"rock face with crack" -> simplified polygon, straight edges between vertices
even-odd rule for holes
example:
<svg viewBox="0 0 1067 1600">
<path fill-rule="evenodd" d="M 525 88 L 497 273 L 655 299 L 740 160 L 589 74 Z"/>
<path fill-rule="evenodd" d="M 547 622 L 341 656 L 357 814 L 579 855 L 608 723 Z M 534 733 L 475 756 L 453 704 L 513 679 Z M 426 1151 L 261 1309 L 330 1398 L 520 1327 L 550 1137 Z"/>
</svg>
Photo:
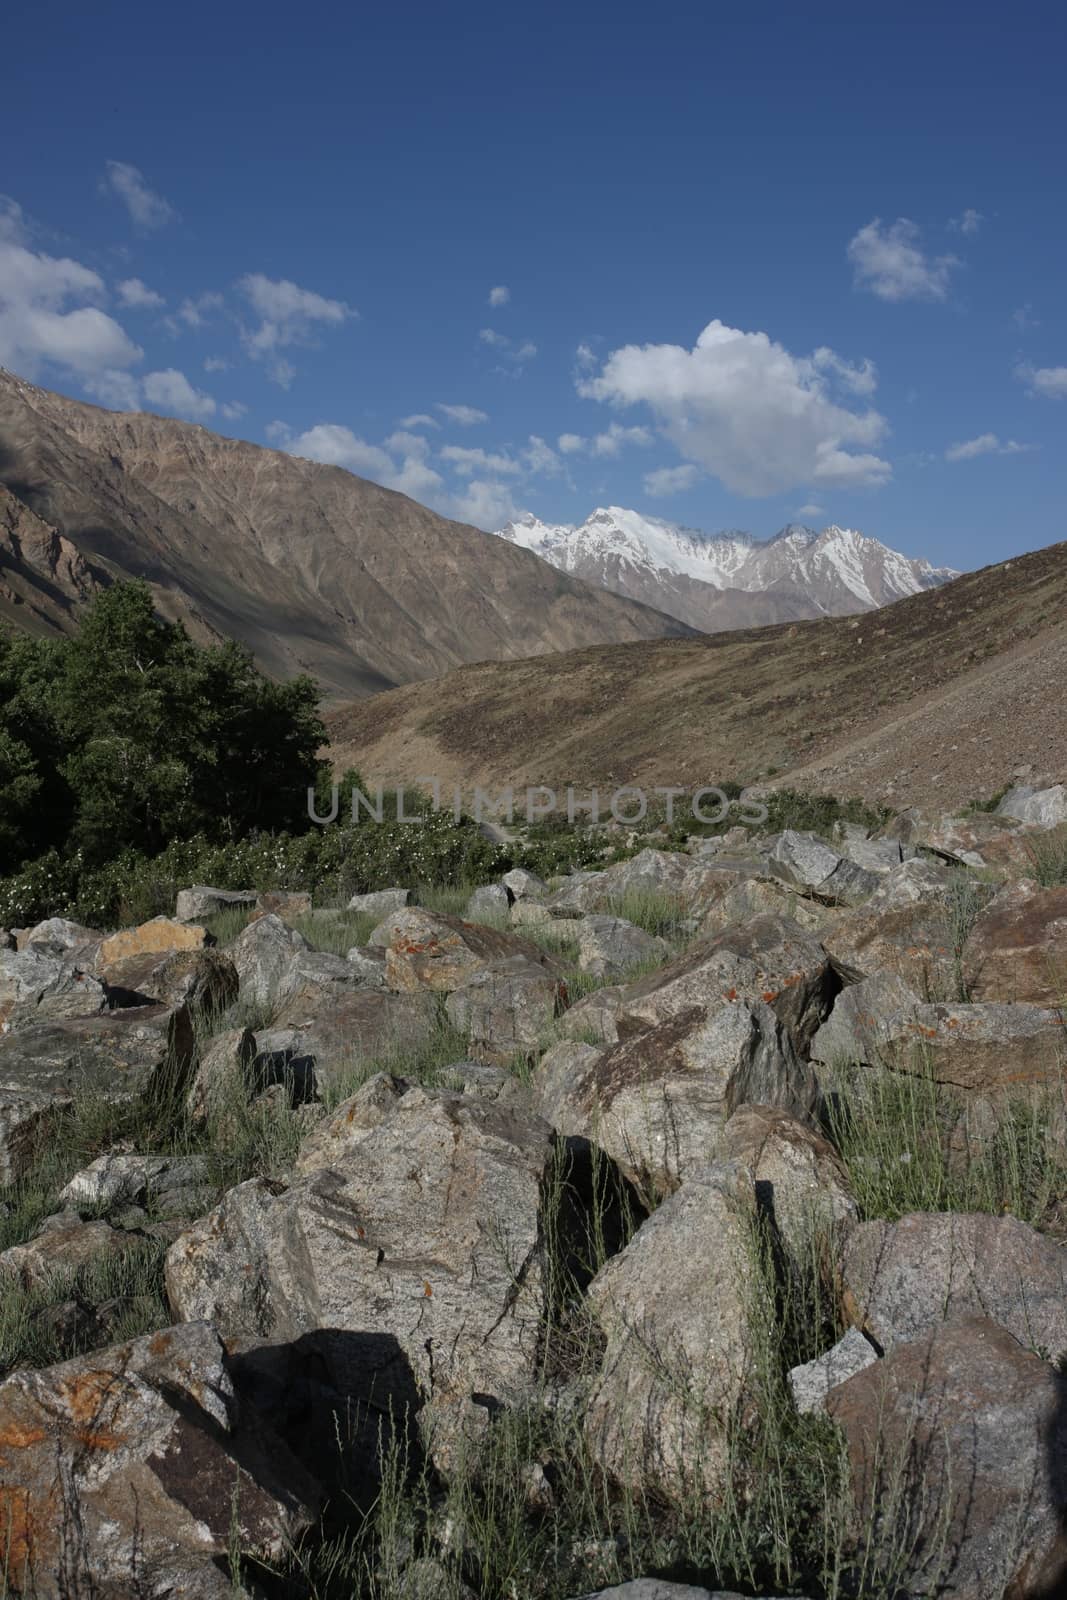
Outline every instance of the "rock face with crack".
<svg viewBox="0 0 1067 1600">
<path fill-rule="evenodd" d="M 93 1594 L 171 1594 L 227 1552 L 234 1535 L 248 1551 L 277 1560 L 313 1519 L 321 1499 L 317 1487 L 263 1422 L 238 1404 L 218 1334 L 205 1323 L 192 1323 L 36 1372 L 20 1371 L 0 1385 L 0 1568 L 20 1593 L 50 1600 Z"/>
<path fill-rule="evenodd" d="M 175 1242 L 167 1257 L 167 1288 L 176 1316 L 215 1320 L 226 1335 L 250 1335 L 278 1343 L 325 1329 L 338 1390 L 382 1408 L 390 1395 L 407 1404 L 414 1392 L 431 1406 L 444 1435 L 457 1427 L 466 1408 L 492 1408 L 523 1390 L 534 1372 L 544 1306 L 542 1194 L 554 1144 L 548 1124 L 485 1101 L 472 1101 L 452 1092 L 411 1088 L 406 1094 L 387 1094 L 362 1135 L 337 1154 L 337 1143 L 326 1152 L 333 1165 L 309 1173 L 284 1191 L 257 1179 L 230 1190 L 216 1210 Z"/>
</svg>

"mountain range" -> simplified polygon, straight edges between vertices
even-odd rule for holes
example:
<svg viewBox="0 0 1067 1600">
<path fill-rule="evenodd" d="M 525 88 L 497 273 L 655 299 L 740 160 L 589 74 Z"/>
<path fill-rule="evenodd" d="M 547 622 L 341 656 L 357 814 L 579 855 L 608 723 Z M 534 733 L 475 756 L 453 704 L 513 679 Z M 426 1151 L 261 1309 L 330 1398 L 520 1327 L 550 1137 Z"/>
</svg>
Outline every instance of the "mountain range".
<svg viewBox="0 0 1067 1600">
<path fill-rule="evenodd" d="M 581 646 L 686 634 L 684 623 L 555 568 L 528 551 L 467 525 L 446 519 L 405 496 L 338 468 L 214 434 L 200 426 L 144 413 L 113 412 L 62 397 L 0 370 L 0 618 L 37 632 L 72 629 L 83 606 L 104 585 L 128 576 L 149 581 L 161 614 L 182 620 L 198 640 L 232 637 L 249 644 L 263 669 L 282 679 L 304 671 L 318 679 L 328 699 L 351 698 L 440 674 L 469 661 L 516 658 Z"/>
<path fill-rule="evenodd" d="M 822 531 L 792 523 L 764 542 L 742 531 L 706 533 L 620 507 L 599 508 L 581 525 L 552 525 L 529 513 L 499 529 L 500 537 L 545 559 L 562 571 L 666 612 L 704 632 L 826 616 L 860 613 L 943 584 L 958 575 L 954 570 L 907 557 L 856 530 L 830 526 Z"/>
</svg>

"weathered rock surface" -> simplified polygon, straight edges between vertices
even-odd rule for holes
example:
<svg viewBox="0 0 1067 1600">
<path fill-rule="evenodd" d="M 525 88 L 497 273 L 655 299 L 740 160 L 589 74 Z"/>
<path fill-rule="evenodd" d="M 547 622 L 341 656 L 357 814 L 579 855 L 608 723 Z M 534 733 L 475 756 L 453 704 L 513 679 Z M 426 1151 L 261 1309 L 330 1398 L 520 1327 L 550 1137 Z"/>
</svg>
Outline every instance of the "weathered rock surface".
<svg viewBox="0 0 1067 1600">
<path fill-rule="evenodd" d="M 828 1249 L 831 1239 L 857 1218 L 858 1210 L 845 1167 L 831 1144 L 811 1127 L 776 1104 L 742 1104 L 727 1121 L 719 1146 L 719 1158 L 740 1163 L 752 1174 L 758 1207 L 772 1219 L 783 1246 L 801 1267 L 811 1267 L 816 1251 Z"/>
<path fill-rule="evenodd" d="M 201 921 L 205 918 L 229 909 L 255 909 L 258 898 L 256 890 L 226 890 L 204 885 L 195 885 L 179 892 L 176 899 L 175 918 L 178 922 L 193 923 Z"/>
<path fill-rule="evenodd" d="M 396 992 L 412 992 L 426 989 L 449 993 L 463 987 L 472 977 L 516 956 L 558 977 L 556 965 L 536 946 L 513 934 L 413 906 L 390 919 L 390 936 L 386 949 L 386 983 Z"/>
<path fill-rule="evenodd" d="M 38 946 L 29 946 L 20 951 L 0 951 L 0 1032 L 6 1033 L 30 1027 L 45 1021 L 89 1016 L 102 1012 L 108 1006 L 106 990 L 99 980 L 70 961 L 65 955 L 55 955 Z"/>
<path fill-rule="evenodd" d="M 379 948 L 368 946 L 354 946 L 346 952 L 345 960 L 353 967 L 357 981 L 364 987 L 381 988 L 385 987 L 385 961 L 384 952 Z"/>
<path fill-rule="evenodd" d="M 1025 880 L 1005 887 L 978 917 L 962 949 L 962 966 L 966 991 L 973 1001 L 1027 1002 L 1048 1007 L 1067 1006 L 1067 886 L 1040 889 L 1035 882 Z"/>
<path fill-rule="evenodd" d="M 524 868 L 513 868 L 503 875 L 501 882 L 513 901 L 536 900 L 543 898 L 547 891 L 547 886 L 541 878 Z"/>
<path fill-rule="evenodd" d="M 57 955 L 66 953 L 68 958 L 88 970 L 92 970 L 94 953 L 105 935 L 63 917 L 51 917 L 19 933 L 16 943 L 18 949 L 40 948 Z"/>
<path fill-rule="evenodd" d="M 1061 784 L 1049 788 L 1038 790 L 1025 786 L 1018 786 L 1008 791 L 997 807 L 998 815 L 1009 818 L 1044 829 L 1049 829 L 1067 821 L 1067 787 Z"/>
<path fill-rule="evenodd" d="M 83 1092 L 118 1101 L 149 1095 L 164 1086 L 170 1088 L 188 1074 L 195 1052 L 192 1026 L 187 1008 L 139 1007 L 83 1018 L 41 1024 L 0 1038 L 0 1182 L 11 1182 L 33 1159 L 35 1141 L 53 1117 Z"/>
<path fill-rule="evenodd" d="M 855 1536 L 858 1546 L 867 1548 L 873 1522 L 892 1516 L 897 1551 L 912 1552 L 909 1570 L 893 1575 L 910 1593 L 951 1593 L 955 1600 L 989 1600 L 992 1595 L 1034 1600 L 1061 1594 L 1067 1579 L 1067 1543 L 1063 1534 L 1067 1489 L 1067 1380 L 1041 1358 L 1023 1349 L 1005 1330 L 982 1317 L 971 1317 L 944 1324 L 914 1343 L 900 1345 L 886 1357 L 829 1393 L 826 1410 L 845 1432 L 857 1509 Z"/>
<path fill-rule="evenodd" d="M 26 1593 L 44 1600 L 67 1600 L 80 1595 L 196 1595 L 196 1571 L 227 1555 L 232 1535 L 245 1550 L 276 1560 L 316 1516 L 319 1494 L 313 1483 L 275 1435 L 237 1402 L 218 1335 L 207 1325 L 194 1322 L 39 1371 L 19 1371 L 0 1386 L 0 1568 Z"/>
<path fill-rule="evenodd" d="M 803 1415 L 824 1411 L 830 1391 L 876 1362 L 880 1358 L 869 1341 L 857 1328 L 850 1328 L 833 1348 L 811 1361 L 794 1368 L 789 1372 L 789 1380 L 797 1410 Z"/>
<path fill-rule="evenodd" d="M 124 1202 L 140 1204 L 148 1199 L 162 1215 L 187 1214 L 190 1207 L 209 1194 L 206 1157 L 199 1155 L 165 1155 L 113 1152 L 101 1156 L 73 1176 L 60 1192 L 60 1199 L 69 1206 L 110 1209 Z"/>
<path fill-rule="evenodd" d="M 768 866 L 773 873 L 816 898 L 832 904 L 856 904 L 869 897 L 879 885 L 879 876 L 834 850 L 816 835 L 787 829 L 778 836 L 767 857 Z"/>
<path fill-rule="evenodd" d="M 257 1052 L 257 1039 L 249 1028 L 227 1029 L 211 1038 L 202 1050 L 191 1076 L 186 1096 L 186 1107 L 194 1122 L 202 1122 L 226 1107 L 235 1093 L 246 1094 L 252 1088 L 253 1076 L 251 1069 Z"/>
<path fill-rule="evenodd" d="M 407 906 L 410 898 L 410 891 L 404 888 L 394 887 L 352 896 L 348 904 L 348 910 L 376 918 L 380 920 Z"/>
<path fill-rule="evenodd" d="M 986 1004 L 928 1004 L 880 1023 L 879 1058 L 893 1069 L 932 1077 L 935 1082 L 970 1093 L 1000 1095 L 1025 1092 L 1030 1087 L 1057 1087 L 1064 1079 L 1067 1039 L 1062 1013 L 1033 1005 Z"/>
<path fill-rule="evenodd" d="M 545 1055 L 534 1078 L 535 1101 L 542 1115 L 563 1135 L 583 1137 L 604 1149 L 636 1183 L 661 1195 L 718 1156 L 724 1127 L 738 1106 L 751 1101 L 778 1104 L 806 1116 L 815 1104 L 816 1086 L 810 1067 L 798 1059 L 787 1031 L 767 1004 L 737 1002 L 710 1008 L 691 1006 L 664 1023 L 644 1029 L 604 1049 L 565 1040 Z"/>
<path fill-rule="evenodd" d="M 918 995 L 894 972 L 884 972 L 842 989 L 835 1001 L 832 1012 L 812 1039 L 811 1056 L 813 1061 L 831 1066 L 838 1066 L 852 1063 L 874 1065 L 882 1059 L 880 1053 L 882 1042 L 893 1038 L 895 1030 L 914 1017 L 922 1004 Z"/>
<path fill-rule="evenodd" d="M 574 925 L 574 934 L 578 942 L 580 970 L 594 977 L 609 981 L 621 979 L 634 968 L 665 961 L 670 953 L 669 947 L 664 939 L 652 935 L 624 919 L 602 914 L 595 914 L 579 920 Z"/>
<path fill-rule="evenodd" d="M 215 949 L 205 948 L 178 951 L 162 957 L 150 952 L 99 965 L 97 971 L 107 987 L 111 1005 L 186 1004 L 193 1015 L 214 1016 L 224 1011 L 238 999 L 239 975 L 229 956 Z"/>
<path fill-rule="evenodd" d="M 835 908 L 803 895 L 781 880 L 748 876 L 732 884 L 721 897 L 711 903 L 702 916 L 699 928 L 701 934 L 712 935 L 732 925 L 748 922 L 759 916 L 768 915 L 789 918 L 806 931 L 813 932 L 833 922 L 838 914 Z"/>
<path fill-rule="evenodd" d="M 488 884 L 475 889 L 467 903 L 465 914 L 466 920 L 476 920 L 483 918 L 507 920 L 511 903 L 507 889 L 501 884 Z"/>
<path fill-rule="evenodd" d="M 724 1429 L 736 1415 L 744 1397 L 751 1266 L 748 1229 L 756 1205 L 751 1179 L 741 1168 L 729 1164 L 710 1166 L 688 1176 L 685 1183 L 644 1222 L 628 1245 L 601 1270 L 589 1288 L 589 1304 L 607 1339 L 606 1352 L 586 1410 L 585 1427 L 589 1447 L 610 1478 L 671 1502 L 692 1505 L 694 1495 L 716 1500 L 724 1488 L 727 1459 Z"/>
<path fill-rule="evenodd" d="M 311 952 L 309 942 L 296 930 L 291 928 L 279 917 L 269 914 L 252 921 L 228 947 L 227 953 L 238 974 L 242 999 L 260 1006 L 277 1005 L 284 999 L 295 982 L 301 956 Z"/>
<path fill-rule="evenodd" d="M 471 1053 L 480 1060 L 501 1065 L 518 1055 L 536 1052 L 554 1019 L 560 1015 L 567 1002 L 567 986 L 554 968 L 531 960 L 524 954 L 501 959 L 473 975 L 459 988 L 448 995 L 444 1009 L 453 1026 L 466 1035 Z"/>
<path fill-rule="evenodd" d="M 312 1091 L 319 1092 L 343 1079 L 353 1068 L 363 1068 L 369 1060 L 384 1064 L 412 1058 L 430 1039 L 439 1021 L 433 993 L 396 994 L 354 983 L 346 985 L 339 983 L 318 994 L 299 993 L 289 998 L 276 1014 L 270 1036 L 287 1035 L 286 1042 L 280 1047 L 292 1062 L 302 1059 Z M 262 1032 L 256 1036 L 261 1059 L 267 1048 Z M 269 1048 L 277 1055 L 278 1044 Z"/>
<path fill-rule="evenodd" d="M 122 930 L 105 938 L 99 946 L 97 959 L 100 966 L 104 967 L 130 957 L 156 953 L 167 954 L 175 951 L 201 949 L 212 941 L 202 926 L 159 916 L 139 926 Z"/>
<path fill-rule="evenodd" d="M 0 1274 L 14 1274 L 26 1289 L 44 1288 L 58 1276 L 73 1275 L 93 1263 L 120 1256 L 130 1250 L 133 1239 L 128 1232 L 113 1227 L 103 1220 L 83 1220 L 74 1212 L 62 1212 L 46 1218 L 29 1239 L 0 1253 Z M 4 1286 L 0 1280 L 0 1294 Z"/>
<path fill-rule="evenodd" d="M 181 1318 L 208 1316 L 228 1335 L 257 1336 L 276 1343 L 323 1329 L 325 1360 L 337 1389 L 386 1416 L 390 1399 L 401 1408 L 429 1400 L 447 1438 L 466 1408 L 481 1410 L 521 1391 L 533 1373 L 543 1308 L 541 1190 L 554 1148 L 549 1128 L 538 1119 L 516 1115 L 493 1103 L 415 1087 L 402 1094 L 378 1083 L 374 1108 L 361 1101 L 369 1128 L 327 1168 L 314 1170 L 283 1193 L 256 1179 L 229 1191 L 215 1211 L 180 1238 L 167 1255 L 167 1286 L 172 1305 Z"/>
<path fill-rule="evenodd" d="M 978 1214 L 913 1214 L 892 1223 L 877 1219 L 854 1227 L 847 1238 L 841 1265 L 843 1296 L 850 1319 L 886 1350 L 926 1336 L 947 1319 L 968 1314 L 983 1315 L 1008 1331 L 1025 1348 L 1037 1350 L 1052 1361 L 1067 1351 L 1067 1249 L 1013 1218 Z"/>
</svg>

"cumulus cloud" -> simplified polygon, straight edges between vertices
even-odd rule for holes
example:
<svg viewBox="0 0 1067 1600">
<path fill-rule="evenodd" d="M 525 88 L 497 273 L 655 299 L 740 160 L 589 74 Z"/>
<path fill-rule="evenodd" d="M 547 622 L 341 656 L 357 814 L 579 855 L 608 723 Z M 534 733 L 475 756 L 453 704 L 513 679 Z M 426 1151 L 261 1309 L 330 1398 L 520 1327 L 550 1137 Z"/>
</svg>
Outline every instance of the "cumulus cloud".
<svg viewBox="0 0 1067 1600">
<path fill-rule="evenodd" d="M 211 314 L 222 309 L 224 302 L 221 294 L 214 291 L 207 291 L 195 298 L 185 297 L 178 309 L 177 316 L 188 328 L 197 329 L 203 326 Z"/>
<path fill-rule="evenodd" d="M 486 327 L 479 330 L 479 338 L 482 343 L 495 348 L 505 348 L 510 343 L 508 339 L 491 328 Z"/>
<path fill-rule="evenodd" d="M 425 413 L 416 413 L 400 419 L 400 427 L 410 429 L 421 427 L 426 427 L 437 430 L 441 425 L 434 417 Z"/>
<path fill-rule="evenodd" d="M 0 364 L 33 378 L 48 364 L 83 379 L 108 372 L 120 373 L 137 362 L 143 353 L 114 319 L 97 304 L 106 298 L 104 284 L 98 273 L 67 257 L 59 258 L 30 249 L 21 212 L 12 201 L 0 206 Z"/>
<path fill-rule="evenodd" d="M 972 237 L 978 234 L 985 219 L 983 214 L 972 208 L 966 208 L 960 216 L 950 219 L 948 225 L 950 231 L 957 231 L 965 236 Z"/>
<path fill-rule="evenodd" d="M 490 307 L 497 308 L 506 305 L 510 299 L 510 289 L 502 284 L 491 288 L 488 295 L 488 303 Z"/>
<path fill-rule="evenodd" d="M 293 438 L 281 423 L 271 423 L 265 430 L 269 438 L 293 455 L 319 462 L 334 464 L 416 498 L 427 499 L 443 488 L 443 478 L 425 461 L 425 440 L 411 436 L 406 438 L 407 454 L 401 450 L 399 460 L 386 448 L 366 442 L 344 425 L 322 423 Z M 401 442 L 394 435 L 394 443 Z"/>
<path fill-rule="evenodd" d="M 989 432 L 971 439 L 951 445 L 944 453 L 947 462 L 959 462 L 990 454 L 1011 455 L 1028 452 L 1035 447 L 1010 439 L 1002 442 L 995 433 Z"/>
<path fill-rule="evenodd" d="M 183 373 L 175 368 L 148 373 L 143 380 L 143 395 L 148 404 L 173 412 L 177 415 L 192 420 L 200 420 L 213 415 L 216 410 L 216 402 L 210 395 L 195 389 Z"/>
<path fill-rule="evenodd" d="M 579 394 L 620 408 L 640 404 L 649 406 L 661 430 L 686 460 L 719 478 L 732 492 L 751 497 L 773 494 L 802 484 L 861 487 L 883 485 L 892 474 L 889 463 L 871 451 L 889 431 L 884 417 L 872 409 L 856 411 L 834 396 L 832 385 L 840 380 L 831 351 L 820 351 L 820 358 L 795 356 L 764 333 L 733 329 L 716 319 L 703 330 L 692 351 L 676 345 L 625 346 L 610 354 L 598 375 L 578 379 Z"/>
<path fill-rule="evenodd" d="M 522 458 L 526 471 L 532 474 L 541 474 L 551 476 L 557 476 L 564 472 L 564 466 L 558 455 L 542 437 L 530 434 L 527 446 L 522 449 Z"/>
<path fill-rule="evenodd" d="M 1067 366 L 1035 368 L 1031 363 L 1021 363 L 1015 367 L 1015 376 L 1025 384 L 1032 395 L 1056 399 L 1067 397 Z"/>
<path fill-rule="evenodd" d="M 931 258 L 922 249 L 920 231 L 916 224 L 902 217 L 884 227 L 878 217 L 855 233 L 847 248 L 847 256 L 853 267 L 855 284 L 888 301 L 915 299 L 945 300 L 948 292 L 951 271 L 960 264 L 955 256 L 947 255 Z"/>
<path fill-rule="evenodd" d="M 231 364 L 226 359 L 219 357 L 206 357 L 202 363 L 204 371 L 211 373 L 223 372 L 229 370 Z"/>
<path fill-rule="evenodd" d="M 871 395 L 877 388 L 877 369 L 869 358 L 859 366 L 851 364 L 837 355 L 831 348 L 823 346 L 816 349 L 812 357 L 813 364 L 817 370 L 828 373 L 837 379 L 854 394 Z"/>
<path fill-rule="evenodd" d="M 106 408 L 118 411 L 137 411 L 141 405 L 141 381 L 133 374 L 116 369 L 105 369 L 95 374 L 83 376 L 81 380 L 82 386 L 88 394 Z"/>
<path fill-rule="evenodd" d="M 568 432 L 559 435 L 557 442 L 558 448 L 564 455 L 580 453 L 585 448 L 586 442 L 585 438 L 578 434 Z"/>
<path fill-rule="evenodd" d="M 646 493 L 653 497 L 666 497 L 692 488 L 701 476 L 700 469 L 691 464 L 682 464 L 677 466 L 657 469 L 644 475 L 643 482 Z"/>
<path fill-rule="evenodd" d="M 452 497 L 448 507 L 449 515 L 489 532 L 495 531 L 523 514 L 523 508 L 516 503 L 511 485 L 495 480 L 471 479 L 461 495 Z"/>
<path fill-rule="evenodd" d="M 176 214 L 169 202 L 149 187 L 139 169 L 132 164 L 115 161 L 107 161 L 101 189 L 118 197 L 126 207 L 133 222 L 140 228 L 148 230 L 163 226 L 175 218 Z"/>
<path fill-rule="evenodd" d="M 588 371 L 596 367 L 597 357 L 589 344 L 583 342 L 578 345 L 576 352 L 576 364 L 579 370 Z"/>
<path fill-rule="evenodd" d="M 222 403 L 220 409 L 222 416 L 229 420 L 236 420 L 247 413 L 248 408 L 244 403 L 237 401 Z"/>
<path fill-rule="evenodd" d="M 119 301 L 122 306 L 132 309 L 157 309 L 165 304 L 164 297 L 151 289 L 139 278 L 134 277 L 120 282 L 117 286 Z"/>
<path fill-rule="evenodd" d="M 242 342 L 253 359 L 266 361 L 268 377 L 284 388 L 288 388 L 296 374 L 292 363 L 277 352 L 284 347 L 312 343 L 322 327 L 337 326 L 359 314 L 344 301 L 328 298 L 285 279 L 273 280 L 261 273 L 251 273 L 238 280 L 238 288 L 259 318 L 257 327 L 242 329 Z"/>
<path fill-rule="evenodd" d="M 487 422 L 489 418 L 487 413 L 477 408 L 463 404 L 450 404 L 438 402 L 435 407 L 450 421 L 461 426 L 470 426 Z"/>
<path fill-rule="evenodd" d="M 614 458 L 619 456 L 626 445 L 632 444 L 642 446 L 650 445 L 653 441 L 653 434 L 644 426 L 627 427 L 613 422 L 606 430 L 589 438 L 575 433 L 560 434 L 557 442 L 560 452 L 571 455 L 585 453 L 602 458 Z"/>
</svg>

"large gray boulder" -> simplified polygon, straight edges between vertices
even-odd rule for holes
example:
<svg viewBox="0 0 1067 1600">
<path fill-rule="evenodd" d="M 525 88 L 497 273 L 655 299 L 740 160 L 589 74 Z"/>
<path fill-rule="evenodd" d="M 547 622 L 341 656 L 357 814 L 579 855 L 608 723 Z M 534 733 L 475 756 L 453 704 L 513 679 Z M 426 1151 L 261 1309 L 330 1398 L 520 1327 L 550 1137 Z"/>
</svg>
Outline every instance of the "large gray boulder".
<svg viewBox="0 0 1067 1600">
<path fill-rule="evenodd" d="M 878 1060 L 895 1070 L 921 1076 L 966 1095 L 1001 1099 L 1021 1096 L 1033 1089 L 1056 1089 L 1063 1080 L 1064 1027 L 1060 1011 L 1032 1005 L 987 1003 L 983 1004 L 925 1004 L 897 1014 L 879 1024 Z"/>
<path fill-rule="evenodd" d="M 815 1034 L 811 1046 L 811 1057 L 814 1062 L 837 1067 L 852 1064 L 876 1065 L 881 1061 L 882 1042 L 891 1040 L 899 1028 L 914 1017 L 923 1003 L 915 992 L 894 972 L 884 972 L 863 980 L 842 990 L 835 1000 L 831 1014 Z"/>
<path fill-rule="evenodd" d="M 87 970 L 92 970 L 94 953 L 104 937 L 102 933 L 62 917 L 51 917 L 19 933 L 16 943 L 18 949 L 38 948 L 57 956 L 63 956 Z"/>
<path fill-rule="evenodd" d="M 975 1001 L 1027 1002 L 1048 1007 L 1060 1007 L 1067 1003 L 1067 885 L 1042 889 L 1033 881 L 1026 880 L 1006 886 L 980 913 L 963 946 L 961 963 L 966 994 Z"/>
<path fill-rule="evenodd" d="M 348 903 L 349 911 L 373 917 L 380 922 L 394 912 L 407 906 L 411 892 L 406 888 L 394 887 L 353 895 Z"/>
<path fill-rule="evenodd" d="M 428 1043 L 439 1023 L 436 1000 L 432 992 L 396 994 L 352 980 L 300 989 L 289 996 L 274 1014 L 273 1029 L 257 1032 L 260 1058 L 268 1047 L 263 1036 L 284 1037 L 284 1042 L 268 1048 L 286 1053 L 290 1062 L 301 1061 L 309 1092 L 321 1094 L 342 1084 L 354 1072 L 364 1073 L 371 1062 L 383 1065 L 410 1060 Z M 276 1072 L 267 1079 L 278 1081 Z"/>
<path fill-rule="evenodd" d="M 108 1000 L 104 985 L 95 977 L 62 955 L 53 954 L 42 946 L 28 946 L 20 951 L 0 950 L 0 1031 L 7 1033 L 47 1021 L 98 1014 L 107 1008 Z"/>
<path fill-rule="evenodd" d="M 545 1306 L 543 1188 L 553 1157 L 552 1133 L 545 1123 L 492 1102 L 417 1087 L 400 1092 L 378 1085 L 372 1106 L 361 1100 L 362 1136 L 340 1150 L 337 1129 L 325 1147 L 333 1165 L 313 1169 L 284 1191 L 256 1179 L 230 1190 L 214 1211 L 177 1240 L 167 1256 L 166 1277 L 171 1305 L 180 1319 L 210 1317 L 226 1335 L 280 1342 L 320 1331 L 324 1363 L 337 1390 L 387 1416 L 390 1399 L 400 1409 L 428 1403 L 437 1429 L 435 1452 L 442 1461 L 470 1414 L 484 1422 L 493 1407 L 521 1394 L 534 1378 Z"/>
<path fill-rule="evenodd" d="M 472 978 L 515 957 L 558 977 L 559 969 L 541 949 L 512 933 L 413 906 L 390 917 L 385 962 L 386 984 L 396 992 L 436 991 L 450 993 L 465 986 Z"/>
<path fill-rule="evenodd" d="M 815 898 L 831 904 L 856 904 L 869 897 L 879 885 L 879 876 L 837 852 L 815 834 L 786 830 L 777 837 L 766 858 L 771 871 Z"/>
<path fill-rule="evenodd" d="M 893 1222 L 873 1220 L 854 1227 L 847 1238 L 840 1269 L 844 1303 L 851 1322 L 865 1330 L 884 1351 L 923 1337 L 949 1318 L 969 1314 L 984 1315 L 1008 1331 L 1023 1347 L 1036 1350 L 1052 1362 L 1067 1352 L 1067 1249 L 1012 1217 L 981 1214 L 912 1214 Z"/>
<path fill-rule="evenodd" d="M 73 1596 L 195 1595 L 197 1573 L 211 1574 L 215 1560 L 225 1562 L 231 1547 L 278 1561 L 318 1514 L 320 1495 L 314 1483 L 262 1420 L 237 1401 L 220 1337 L 207 1324 L 193 1322 L 38 1371 L 19 1371 L 0 1385 L 0 1477 L 6 1511 L 0 1522 L 0 1568 L 22 1593 L 43 1600 L 72 1600 Z"/>
<path fill-rule="evenodd" d="M 825 1407 L 845 1435 L 856 1511 L 852 1531 L 854 1546 L 876 1580 L 880 1571 L 871 1544 L 872 1527 L 893 1530 L 893 1593 L 953 1595 L 954 1600 L 981 1600 L 1010 1595 L 1015 1600 L 1049 1600 L 1067 1585 L 1067 1545 L 1063 1518 L 1067 1505 L 1067 1412 L 1064 1376 L 990 1320 L 975 1315 L 940 1325 L 916 1341 L 895 1347 L 888 1356 L 829 1392 Z"/>
<path fill-rule="evenodd" d="M 188 1008 L 140 1007 L 42 1024 L 0 1037 L 0 1183 L 12 1182 L 33 1164 L 38 1140 L 45 1135 L 51 1122 L 83 1094 L 118 1103 L 180 1089 L 191 1068 L 196 1051 Z"/>
<path fill-rule="evenodd" d="M 777 1104 L 741 1104 L 726 1124 L 718 1147 L 721 1159 L 739 1162 L 751 1173 L 760 1210 L 771 1220 L 783 1249 L 802 1272 L 810 1269 L 817 1259 L 834 1248 L 837 1240 L 859 1215 L 845 1166 L 830 1143 L 812 1127 Z"/>
<path fill-rule="evenodd" d="M 197 923 L 208 917 L 233 909 L 253 910 L 257 903 L 257 892 L 253 890 L 226 890 L 204 885 L 195 885 L 179 892 L 176 899 L 175 919 L 180 922 Z"/>
<path fill-rule="evenodd" d="M 697 1501 L 718 1502 L 727 1486 L 730 1460 L 727 1435 L 738 1423 L 745 1394 L 753 1284 L 752 1230 L 756 1201 L 751 1178 L 742 1168 L 726 1163 L 697 1171 L 644 1222 L 628 1245 L 599 1272 L 589 1289 L 589 1304 L 606 1340 L 605 1354 L 584 1415 L 586 1439 L 596 1461 L 614 1483 L 690 1509 Z"/>
<path fill-rule="evenodd" d="M 997 807 L 998 815 L 1043 829 L 1049 829 L 1067 821 L 1067 788 L 1062 783 L 1051 787 L 1039 790 L 1023 786 L 1018 786 L 1008 791 Z"/>
<path fill-rule="evenodd" d="M 668 958 L 671 949 L 665 940 L 650 934 L 625 919 L 602 914 L 593 914 L 575 922 L 573 928 L 579 951 L 578 967 L 582 972 L 605 981 L 617 981 L 637 967 L 660 964 Z"/>
<path fill-rule="evenodd" d="M 667 1193 L 718 1155 L 725 1126 L 738 1106 L 753 1101 L 779 1105 L 802 1116 L 810 1115 L 817 1094 L 811 1067 L 799 1059 L 787 1032 L 768 1004 L 735 1002 L 709 1007 L 691 1006 L 665 1022 L 643 1029 L 605 1048 L 563 1040 L 545 1055 L 534 1077 L 535 1102 L 542 1114 L 560 1134 L 585 1138 L 606 1151 L 632 1180 L 653 1196 Z"/>
<path fill-rule="evenodd" d="M 228 947 L 227 953 L 238 974 L 242 1000 L 263 1007 L 279 1005 L 297 983 L 301 957 L 311 953 L 308 941 L 276 915 L 269 914 L 253 920 Z"/>
<path fill-rule="evenodd" d="M 445 999 L 445 1012 L 453 1026 L 466 1036 L 471 1054 L 483 1062 L 503 1064 L 520 1055 L 531 1056 L 539 1050 L 550 1027 L 567 1005 L 567 987 L 557 970 L 545 963 L 534 962 L 524 954 L 496 960 L 471 976 Z"/>
</svg>

